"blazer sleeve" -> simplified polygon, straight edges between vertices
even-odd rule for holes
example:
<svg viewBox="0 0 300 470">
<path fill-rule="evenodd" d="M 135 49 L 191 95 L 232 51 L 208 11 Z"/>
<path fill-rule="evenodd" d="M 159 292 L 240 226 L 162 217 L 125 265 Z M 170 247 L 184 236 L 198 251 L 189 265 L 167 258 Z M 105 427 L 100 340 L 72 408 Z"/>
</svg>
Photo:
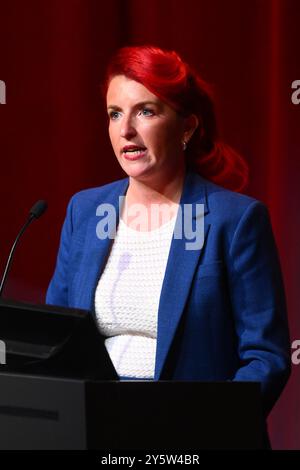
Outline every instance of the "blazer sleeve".
<svg viewBox="0 0 300 470">
<path fill-rule="evenodd" d="M 71 242 L 73 227 L 72 216 L 73 218 L 73 197 L 68 204 L 67 212 L 62 229 L 59 248 L 56 263 L 54 274 L 50 282 L 46 295 L 46 304 L 58 305 L 68 307 L 68 266 L 70 258 Z"/>
<path fill-rule="evenodd" d="M 240 381 L 261 381 L 263 404 L 263 408 L 267 414 L 271 409 L 281 392 L 290 374 L 290 343 L 287 318 L 285 295 L 279 260 L 268 211 L 265 205 L 258 201 L 254 201 L 250 204 L 237 224 L 231 243 L 229 255 L 229 279 L 235 325 L 238 341 L 240 365 L 233 380 Z"/>
</svg>

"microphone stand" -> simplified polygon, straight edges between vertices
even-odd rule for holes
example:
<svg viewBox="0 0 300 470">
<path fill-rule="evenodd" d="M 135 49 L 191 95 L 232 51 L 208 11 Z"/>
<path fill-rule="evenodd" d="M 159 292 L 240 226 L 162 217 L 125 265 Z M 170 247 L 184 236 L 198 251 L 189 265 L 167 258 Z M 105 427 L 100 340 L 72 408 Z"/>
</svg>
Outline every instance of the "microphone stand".
<svg viewBox="0 0 300 470">
<path fill-rule="evenodd" d="M 7 261 L 3 276 L 1 281 L 0 288 L 0 296 L 1 298 L 2 294 L 5 284 L 8 274 L 11 264 L 16 247 L 22 235 L 34 218 L 34 217 L 35 216 L 31 215 L 26 222 L 20 231 L 10 251 L 9 257 Z"/>
<path fill-rule="evenodd" d="M 29 216 L 26 222 L 23 226 L 18 234 L 12 247 L 5 267 L 4 273 L 1 280 L 0 289 L 0 299 L 2 296 L 2 294 L 8 274 L 11 264 L 16 247 L 22 235 L 26 229 L 31 223 L 35 219 L 39 217 L 46 210 L 47 206 L 45 201 L 38 201 L 33 207 L 30 212 Z"/>
</svg>

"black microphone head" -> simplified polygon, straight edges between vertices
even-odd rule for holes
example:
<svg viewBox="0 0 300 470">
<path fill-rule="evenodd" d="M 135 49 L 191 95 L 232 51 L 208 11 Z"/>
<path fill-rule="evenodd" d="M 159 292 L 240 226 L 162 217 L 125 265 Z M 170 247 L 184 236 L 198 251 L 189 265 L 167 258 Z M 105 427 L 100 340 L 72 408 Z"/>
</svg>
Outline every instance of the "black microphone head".
<svg viewBox="0 0 300 470">
<path fill-rule="evenodd" d="M 38 200 L 33 206 L 30 211 L 30 216 L 34 217 L 35 218 L 39 218 L 46 210 L 48 206 L 47 207 L 47 202 L 43 200 Z"/>
</svg>

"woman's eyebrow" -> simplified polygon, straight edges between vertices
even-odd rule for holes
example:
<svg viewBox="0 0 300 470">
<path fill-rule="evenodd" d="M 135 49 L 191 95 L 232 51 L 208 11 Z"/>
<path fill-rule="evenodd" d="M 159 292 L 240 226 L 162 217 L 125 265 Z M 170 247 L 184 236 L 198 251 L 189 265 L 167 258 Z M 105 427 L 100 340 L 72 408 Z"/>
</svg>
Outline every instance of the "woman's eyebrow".
<svg viewBox="0 0 300 470">
<path fill-rule="evenodd" d="M 147 100 L 148 101 L 143 101 L 136 103 L 133 107 L 134 109 L 142 106 L 151 104 L 152 105 L 156 105 L 156 107 L 159 103 L 155 101 Z M 110 105 L 108 105 L 107 109 L 110 110 L 110 109 L 118 111 L 121 111 L 122 109 L 122 108 L 116 105 L 112 104 Z"/>
</svg>

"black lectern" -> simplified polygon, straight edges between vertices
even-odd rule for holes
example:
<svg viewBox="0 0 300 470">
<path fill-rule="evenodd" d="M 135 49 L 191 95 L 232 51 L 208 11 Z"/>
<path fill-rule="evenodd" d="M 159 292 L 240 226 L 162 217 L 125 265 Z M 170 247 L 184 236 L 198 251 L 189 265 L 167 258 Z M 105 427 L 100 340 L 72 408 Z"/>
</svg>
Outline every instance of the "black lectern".
<svg viewBox="0 0 300 470">
<path fill-rule="evenodd" d="M 85 310 L 64 308 L 57 306 L 29 304 L 18 302 L 0 300 L 0 339 L 5 348 L 0 357 L 0 372 L 15 372 L 40 374 L 74 378 L 99 379 L 119 379 L 104 345 L 104 338 L 98 330 L 94 316 Z M 2 360 L 5 354 L 5 361 Z"/>
<path fill-rule="evenodd" d="M 166 451 L 220 449 L 258 449 L 262 447 L 262 422 L 260 404 L 260 387 L 258 383 L 227 382 L 213 383 L 202 382 L 148 381 L 119 381 L 100 338 L 98 345 L 91 314 L 51 308 L 52 319 L 48 307 L 2 302 L 0 306 L 0 339 L 8 344 L 6 365 L 0 364 L 0 450 L 33 449 L 64 449 L 68 450 L 85 449 L 116 450 L 161 450 Z M 48 326 L 48 334 L 41 335 L 42 323 L 56 322 L 56 327 Z M 20 316 L 24 315 L 24 332 L 20 332 L 16 318 Z M 30 334 L 28 324 L 37 320 L 36 330 Z M 8 312 L 15 323 L 15 334 L 10 324 Z M 45 315 L 39 324 L 38 315 Z M 77 364 L 72 364 L 72 358 L 76 358 Z M 98 354 L 91 354 L 90 348 Z M 55 331 L 61 325 L 61 331 Z M 9 362 L 13 358 L 11 368 Z"/>
</svg>

